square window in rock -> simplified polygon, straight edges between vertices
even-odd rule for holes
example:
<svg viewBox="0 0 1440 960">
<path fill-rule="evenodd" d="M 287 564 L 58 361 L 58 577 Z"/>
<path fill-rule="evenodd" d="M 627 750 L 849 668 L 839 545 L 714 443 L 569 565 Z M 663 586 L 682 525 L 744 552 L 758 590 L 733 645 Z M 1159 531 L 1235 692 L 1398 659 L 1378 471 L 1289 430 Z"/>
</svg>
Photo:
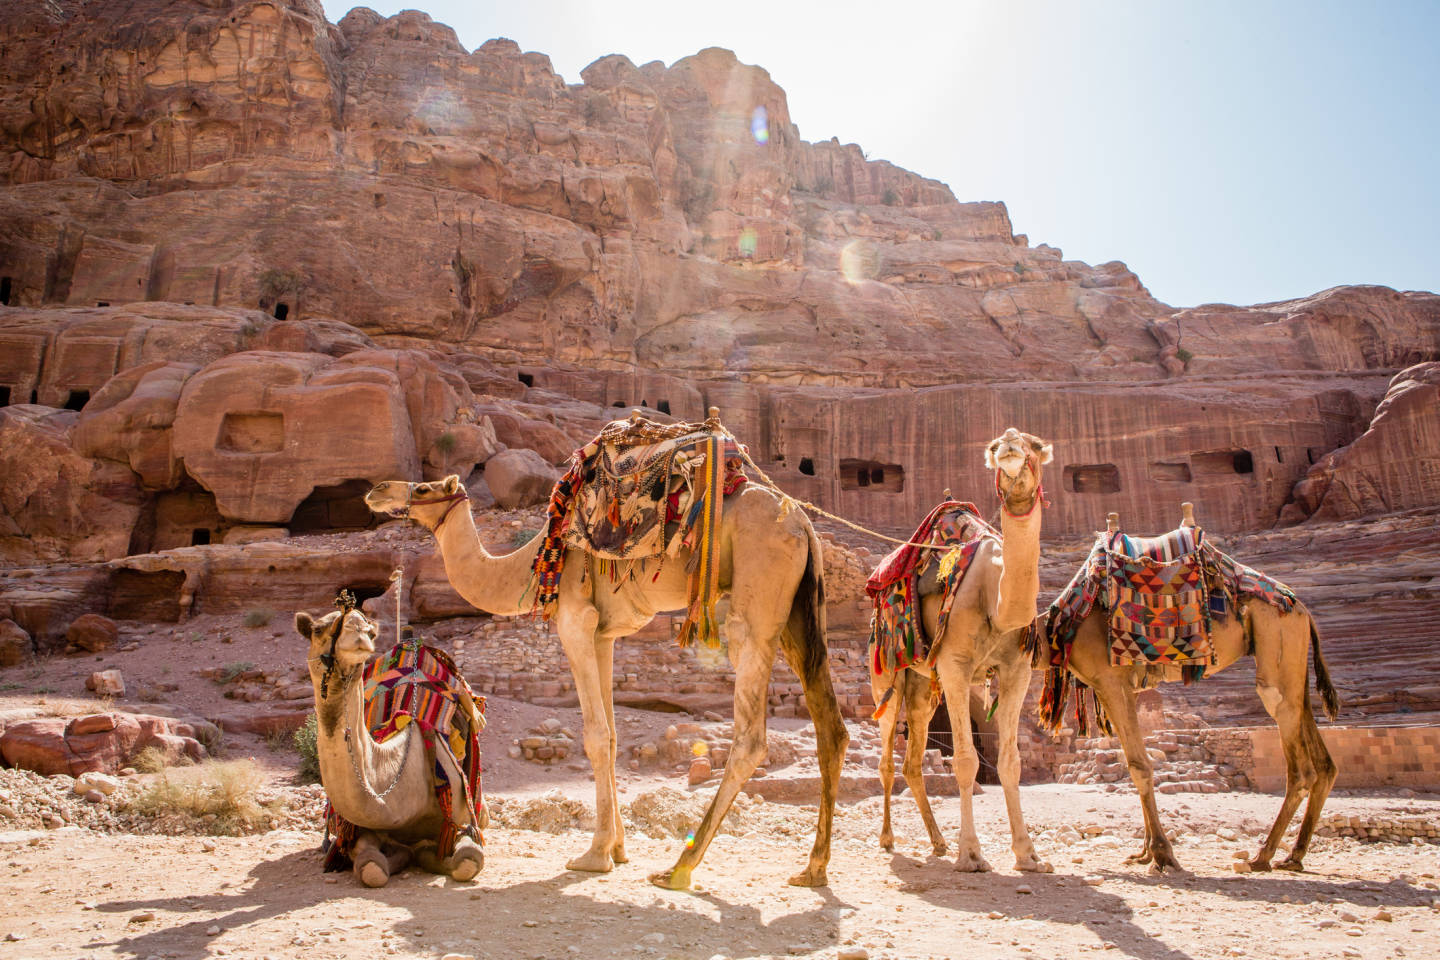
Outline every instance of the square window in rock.
<svg viewBox="0 0 1440 960">
<path fill-rule="evenodd" d="M 1121 490 L 1120 476 L 1117 465 L 1107 463 L 1092 465 L 1070 465 L 1065 467 L 1063 473 L 1063 488 L 1070 492 L 1080 494 L 1099 494 L 1116 493 Z"/>
</svg>

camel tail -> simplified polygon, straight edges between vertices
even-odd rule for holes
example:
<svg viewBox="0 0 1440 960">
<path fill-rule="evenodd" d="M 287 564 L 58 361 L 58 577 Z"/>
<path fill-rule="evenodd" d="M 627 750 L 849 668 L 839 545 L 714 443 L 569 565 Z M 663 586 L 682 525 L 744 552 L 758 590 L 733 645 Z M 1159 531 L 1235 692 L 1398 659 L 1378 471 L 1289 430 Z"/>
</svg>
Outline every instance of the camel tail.
<svg viewBox="0 0 1440 960">
<path fill-rule="evenodd" d="M 1321 696 L 1326 715 L 1332 720 L 1337 719 L 1340 708 L 1340 699 L 1332 683 L 1322 651 L 1318 631 L 1313 616 L 1309 616 L 1310 639 L 1314 665 L 1316 690 Z"/>
<path fill-rule="evenodd" d="M 795 593 L 785 631 L 792 650 L 792 665 L 796 668 L 804 687 L 808 689 L 814 684 L 830 685 L 826 624 L 822 545 L 812 526 L 807 523 L 808 553 L 805 571 Z"/>
</svg>

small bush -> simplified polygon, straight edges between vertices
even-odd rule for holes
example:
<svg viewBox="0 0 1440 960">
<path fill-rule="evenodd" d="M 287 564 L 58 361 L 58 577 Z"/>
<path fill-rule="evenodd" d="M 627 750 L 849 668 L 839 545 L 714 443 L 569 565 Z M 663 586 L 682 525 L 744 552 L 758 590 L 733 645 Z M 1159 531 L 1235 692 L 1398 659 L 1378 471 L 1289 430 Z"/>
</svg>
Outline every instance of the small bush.
<svg viewBox="0 0 1440 960">
<path fill-rule="evenodd" d="M 436 448 L 441 452 L 447 454 L 451 453 L 455 448 L 457 444 L 457 439 L 454 433 L 447 431 L 438 436 L 435 441 Z"/>
<path fill-rule="evenodd" d="M 897 206 L 900 202 L 900 195 L 892 188 L 887 188 L 882 195 L 882 204 L 889 206 Z"/>
<path fill-rule="evenodd" d="M 1182 347 L 1177 349 L 1176 356 L 1183 363 L 1188 363 L 1193 357 L 1193 353 Z"/>
<path fill-rule="evenodd" d="M 943 239 L 943 234 L 941 230 L 937 228 L 933 231 L 932 236 L 933 241 L 939 241 Z"/>
<path fill-rule="evenodd" d="M 160 777 L 145 788 L 128 804 L 128 809 L 143 816 L 158 818 L 177 818 L 204 821 L 210 833 L 232 835 L 251 831 L 261 826 L 270 814 L 268 806 L 257 801 L 256 793 L 262 782 L 261 771 L 251 760 L 208 762 L 190 770 L 178 772 L 162 772 Z"/>
<path fill-rule="evenodd" d="M 222 684 L 227 684 L 235 681 L 238 677 L 247 672 L 256 669 L 256 665 L 249 661 L 241 661 L 228 664 L 223 667 L 215 682 Z"/>
<path fill-rule="evenodd" d="M 1027 268 L 1021 263 L 1018 262 L 1013 265 L 1013 271 L 1017 276 L 1022 276 L 1027 272 Z"/>
<path fill-rule="evenodd" d="M 511 545 L 513 550 L 525 545 L 539 533 L 542 532 L 538 529 L 522 529 L 516 531 L 512 536 Z"/>
<path fill-rule="evenodd" d="M 165 755 L 159 748 L 151 746 L 143 749 L 130 759 L 129 764 L 141 773 L 157 773 L 162 771 L 167 767 Z"/>
<path fill-rule="evenodd" d="M 318 761 L 318 722 L 316 714 L 312 712 L 307 717 L 303 725 L 294 732 L 292 740 L 294 747 L 300 755 L 300 765 L 299 774 L 301 781 L 309 783 L 320 782 L 320 769 Z"/>
<path fill-rule="evenodd" d="M 268 625 L 276 613 L 269 608 L 259 607 L 248 610 L 244 615 L 242 621 L 243 625 L 248 628 L 258 628 Z"/>
</svg>

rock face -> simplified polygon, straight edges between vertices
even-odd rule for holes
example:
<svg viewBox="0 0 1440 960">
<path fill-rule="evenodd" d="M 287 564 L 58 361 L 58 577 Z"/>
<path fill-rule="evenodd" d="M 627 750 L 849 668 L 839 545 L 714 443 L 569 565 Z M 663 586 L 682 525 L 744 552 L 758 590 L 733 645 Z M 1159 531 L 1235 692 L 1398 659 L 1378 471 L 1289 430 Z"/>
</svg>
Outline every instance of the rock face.
<svg viewBox="0 0 1440 960">
<path fill-rule="evenodd" d="M 71 623 L 66 632 L 66 642 L 72 647 L 89 652 L 100 652 L 114 647 L 118 634 L 117 624 L 110 618 L 95 614 L 84 614 Z"/>
<path fill-rule="evenodd" d="M 946 185 L 865 157 L 858 145 L 804 142 L 769 74 L 715 48 L 666 66 L 606 56 L 568 86 L 542 56 L 497 39 L 467 53 L 450 29 L 413 10 L 387 19 L 361 7 L 333 26 L 313 0 L 238 3 L 226 11 L 200 1 L 78 4 L 17 0 L 4 13 L 8 72 L 0 87 L 0 301 L 0 383 L 10 400 L 84 408 L 78 424 L 10 408 L 3 428 L 54 451 L 87 509 L 67 514 L 7 490 L 1 544 L 8 559 L 93 558 L 222 539 L 234 525 L 344 529 L 362 482 L 467 473 L 505 443 L 558 463 L 615 407 L 639 406 L 697 419 L 711 403 L 787 490 L 892 533 L 908 529 L 947 488 L 979 501 L 989 486 L 979 446 L 1012 423 L 1056 443 L 1047 533 L 1081 535 L 1118 508 L 1135 527 L 1158 527 L 1182 498 L 1204 504 L 1212 530 L 1238 531 L 1273 526 L 1312 464 L 1360 437 L 1397 369 L 1440 358 L 1440 297 L 1353 286 L 1256 308 L 1215 305 L 1179 310 L 1155 300 L 1123 263 L 1087 265 L 1014 233 L 1003 203 L 959 203 Z M 1335 516 L 1433 497 L 1437 467 L 1422 462 L 1401 496 L 1335 490 Z"/>
<path fill-rule="evenodd" d="M 23 664 L 34 654 L 30 634 L 12 620 L 0 620 L 0 667 L 8 667 Z"/>
<path fill-rule="evenodd" d="M 102 713 L 79 718 L 49 717 L 27 718 L 0 723 L 0 754 L 7 765 L 31 770 L 44 775 L 65 774 L 76 777 L 88 772 L 115 773 L 140 751 L 150 747 L 158 749 L 168 764 L 183 758 L 196 761 L 206 758 L 206 750 L 194 737 L 195 731 L 190 725 L 161 717 L 123 713 Z"/>
<path fill-rule="evenodd" d="M 546 502 L 560 474 L 546 462 L 542 456 L 532 450 L 507 450 L 498 454 L 486 463 L 485 478 L 490 489 L 500 507 L 509 509 Z"/>
</svg>

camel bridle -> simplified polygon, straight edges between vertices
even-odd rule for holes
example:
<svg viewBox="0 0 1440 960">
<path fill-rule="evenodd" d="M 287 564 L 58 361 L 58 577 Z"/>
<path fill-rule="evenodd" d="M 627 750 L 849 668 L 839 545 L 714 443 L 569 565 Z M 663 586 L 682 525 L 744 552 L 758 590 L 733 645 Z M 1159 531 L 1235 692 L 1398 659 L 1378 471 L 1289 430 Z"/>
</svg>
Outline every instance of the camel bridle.
<svg viewBox="0 0 1440 960">
<path fill-rule="evenodd" d="M 1015 518 L 1028 517 L 1039 505 L 1049 506 L 1049 502 L 1045 500 L 1043 484 L 1039 482 L 1039 469 L 1038 458 L 1033 453 L 1026 455 L 1022 470 L 1006 483 L 1001 480 L 1006 473 L 997 466 L 995 473 L 995 486 L 997 497 L 1001 503 L 1001 508 L 1004 513 Z M 1030 507 L 1022 513 L 1014 513 L 1009 508 L 1009 501 L 1022 472 L 1027 471 L 1036 478 L 1037 483 Z"/>
<path fill-rule="evenodd" d="M 342 589 L 337 595 L 334 603 L 340 612 L 329 638 L 328 650 L 316 658 L 325 668 L 321 684 L 321 699 L 327 698 L 328 683 L 336 667 L 336 648 L 347 618 L 356 605 L 356 597 L 347 589 Z"/>
<path fill-rule="evenodd" d="M 413 507 L 439 504 L 448 502 L 450 505 L 436 522 L 432 529 L 437 530 L 445 521 L 458 503 L 468 500 L 468 492 L 462 487 L 457 493 L 432 499 L 416 499 L 413 484 L 408 490 L 404 508 L 399 515 L 404 519 L 415 519 L 411 512 Z"/>
</svg>

